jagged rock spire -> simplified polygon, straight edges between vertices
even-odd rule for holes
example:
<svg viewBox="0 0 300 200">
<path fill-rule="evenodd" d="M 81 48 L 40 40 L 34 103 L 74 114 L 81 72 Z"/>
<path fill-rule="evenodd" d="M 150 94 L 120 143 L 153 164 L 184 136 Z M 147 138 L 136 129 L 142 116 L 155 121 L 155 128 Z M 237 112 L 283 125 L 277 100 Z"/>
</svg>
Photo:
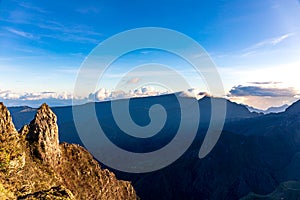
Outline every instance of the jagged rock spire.
<svg viewBox="0 0 300 200">
<path fill-rule="evenodd" d="M 17 133 L 17 132 L 13 123 L 12 120 L 9 110 L 4 105 L 1 101 L 0 103 L 0 133 L 1 135 L 6 134 L 13 134 Z"/>
<path fill-rule="evenodd" d="M 30 147 L 34 155 L 41 159 L 46 163 L 52 166 L 56 165 L 59 161 L 60 152 L 59 145 L 57 119 L 56 115 L 55 115 L 47 104 L 43 104 L 37 111 L 35 117 L 28 126 L 28 132 L 25 138 L 31 143 Z"/>
<path fill-rule="evenodd" d="M 16 169 L 19 169 L 23 167 L 25 163 L 24 156 L 20 143 L 20 139 L 17 131 L 12 121 L 12 118 L 8 109 L 4 106 L 2 102 L 0 102 L 0 171 L 4 171 L 8 173 L 9 174 L 15 172 Z"/>
<path fill-rule="evenodd" d="M 1 102 L 0 105 L 0 134 L 0 153 L 0 199 L 93 199 L 138 199 L 138 198 L 132 186 L 129 182 L 117 180 L 114 174 L 106 170 L 102 170 L 97 162 L 88 151 L 78 145 L 72 145 L 64 143 L 59 145 L 58 136 L 58 127 L 56 122 L 57 118 L 48 106 L 44 104 L 39 108 L 34 118 L 29 125 L 25 125 L 18 135 L 15 129 L 8 110 Z"/>
</svg>

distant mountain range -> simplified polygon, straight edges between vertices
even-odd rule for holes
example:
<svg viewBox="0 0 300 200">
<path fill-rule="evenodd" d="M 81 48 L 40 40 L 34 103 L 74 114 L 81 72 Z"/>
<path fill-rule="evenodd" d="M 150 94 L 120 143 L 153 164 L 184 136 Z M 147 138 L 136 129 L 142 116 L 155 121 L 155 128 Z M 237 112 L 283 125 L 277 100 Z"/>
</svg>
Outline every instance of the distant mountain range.
<svg viewBox="0 0 300 200">
<path fill-rule="evenodd" d="M 166 95 L 156 96 L 135 98 L 131 99 L 131 106 L 130 111 L 134 116 L 137 112 L 146 112 L 149 107 L 156 102 L 162 103 L 167 110 L 171 115 L 178 111 L 179 105 L 174 94 L 168 94 Z M 227 109 L 226 120 L 229 121 L 260 116 L 262 113 L 253 113 L 249 112 L 248 107 L 240 104 L 238 104 L 222 98 L 213 98 L 219 101 L 223 101 L 226 102 Z M 34 115 L 37 109 L 26 106 L 21 106 L 17 107 L 10 107 L 8 108 L 12 114 L 14 123 L 17 129 L 20 129 L 22 126 L 30 121 Z M 199 100 L 198 99 L 201 116 L 201 121 L 202 123 L 210 121 L 211 109 L 211 97 L 205 97 Z M 53 110 L 58 116 L 59 121 L 57 122 L 61 125 L 67 121 L 72 121 L 73 119 L 71 106 L 64 106 L 62 107 L 52 107 Z M 111 103 L 109 100 L 105 102 L 99 102 L 95 103 L 96 110 L 101 111 L 101 115 L 107 116 L 113 114 L 109 111 Z M 179 97 L 182 98 L 189 98 L 187 97 Z M 116 101 L 122 101 L 121 99 Z M 144 113 L 140 113 L 143 115 L 144 117 Z M 82 105 L 83 107 L 86 105 Z"/>
<path fill-rule="evenodd" d="M 268 109 L 264 110 L 259 109 L 246 105 L 246 106 L 250 112 L 254 112 L 266 114 L 273 113 L 278 113 L 283 112 L 290 106 L 286 104 L 284 104 L 284 105 L 276 107 L 269 107 Z"/>
<path fill-rule="evenodd" d="M 226 103 L 227 108 L 225 125 L 220 138 L 213 150 L 203 159 L 198 159 L 198 153 L 209 124 L 211 113 L 211 97 L 205 97 L 198 101 L 200 112 L 200 121 L 197 135 L 191 146 L 179 159 L 169 166 L 158 171 L 142 174 L 125 173 L 112 169 L 118 178 L 131 181 L 138 195 L 142 199 L 217 199 L 242 199 L 299 199 L 300 193 L 299 187 L 300 173 L 300 101 L 294 103 L 283 112 L 265 115 L 261 113 L 250 112 L 246 106 L 234 103 L 224 99 L 217 99 L 217 101 Z M 119 129 L 114 121 L 111 110 L 111 102 L 94 103 L 98 118 L 104 130 L 108 132 L 107 136 L 116 144 L 125 149 L 138 152 L 146 152 L 161 148 L 173 138 L 180 122 L 179 104 L 174 95 L 164 95 L 155 97 L 139 98 L 130 100 L 130 109 L 132 118 L 140 125 L 149 124 L 148 108 L 154 104 L 160 104 L 164 106 L 168 115 L 166 125 L 158 135 L 144 140 L 137 140 L 124 136 L 123 132 Z M 81 143 L 74 124 L 72 114 L 72 106 L 58 107 L 52 109 L 58 118 L 58 125 L 60 129 L 60 140 L 80 144 Z M 28 122 L 35 110 L 27 107 L 15 107 L 10 109 L 15 125 L 19 127 Z M 83 114 L 82 121 L 86 122 L 88 127 L 89 116 Z M 90 105 L 82 105 L 83 110 Z"/>
</svg>

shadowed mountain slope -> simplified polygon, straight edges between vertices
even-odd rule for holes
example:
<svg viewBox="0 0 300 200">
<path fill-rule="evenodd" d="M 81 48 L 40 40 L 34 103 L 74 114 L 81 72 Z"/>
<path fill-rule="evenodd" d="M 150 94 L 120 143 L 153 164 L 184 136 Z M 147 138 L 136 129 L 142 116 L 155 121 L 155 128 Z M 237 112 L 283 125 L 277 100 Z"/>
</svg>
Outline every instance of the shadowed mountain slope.
<svg viewBox="0 0 300 200">
<path fill-rule="evenodd" d="M 249 112 L 245 107 L 228 101 L 225 127 L 218 142 L 212 151 L 203 159 L 198 159 L 198 153 L 207 129 L 207 123 L 210 117 L 210 99 L 206 97 L 198 101 L 200 110 L 201 120 L 199 129 L 196 138 L 190 147 L 179 159 L 169 166 L 158 171 L 142 174 L 128 174 L 111 169 L 118 178 L 131 181 L 140 199 L 217 199 L 239 199 L 249 195 L 258 195 L 269 198 L 272 192 L 280 191 L 280 184 L 291 181 L 300 181 L 299 167 L 300 137 L 300 101 L 294 103 L 284 113 L 261 115 Z M 111 140 L 120 147 L 137 152 L 143 152 L 152 151 L 160 148 L 172 139 L 178 127 L 180 114 L 176 100 L 170 95 L 157 97 L 136 99 L 130 100 L 130 109 L 133 120 L 138 124 L 146 126 L 149 122 L 148 110 L 151 105 L 159 103 L 165 107 L 168 114 L 166 125 L 157 136 L 144 141 L 134 140 L 125 136 L 115 123 L 110 108 L 111 102 L 107 102 L 92 104 L 95 108 L 101 125 Z M 72 107 L 60 107 L 53 110 L 59 117 L 58 122 L 64 141 L 80 142 L 72 118 Z M 82 119 L 88 126 L 89 115 L 87 113 L 82 115 Z M 83 111 L 87 105 L 81 105 Z M 298 200 L 294 196 L 287 197 Z"/>
</svg>

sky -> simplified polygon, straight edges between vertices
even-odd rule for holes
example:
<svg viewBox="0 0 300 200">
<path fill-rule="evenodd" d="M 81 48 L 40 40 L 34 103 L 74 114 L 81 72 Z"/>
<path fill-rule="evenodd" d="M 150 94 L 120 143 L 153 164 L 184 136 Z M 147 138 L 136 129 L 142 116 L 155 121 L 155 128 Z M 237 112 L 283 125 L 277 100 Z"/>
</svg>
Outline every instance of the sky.
<svg viewBox="0 0 300 200">
<path fill-rule="evenodd" d="M 53 106 L 67 105 L 71 104 L 73 98 L 86 98 L 83 100 L 107 100 L 117 98 L 143 96 L 162 94 L 173 92 L 164 87 L 151 84 L 151 77 L 145 77 L 145 74 L 136 74 L 125 80 L 123 84 L 136 84 L 136 89 L 129 91 L 122 91 L 116 90 L 116 85 L 125 73 L 131 70 L 135 66 L 154 62 L 170 66 L 179 72 L 189 83 L 194 93 L 209 92 L 200 76 L 194 72 L 192 66 L 176 56 L 164 51 L 153 49 L 146 49 L 128 53 L 120 58 L 110 66 L 94 91 L 88 97 L 75 97 L 73 93 L 77 76 L 83 62 L 98 44 L 114 35 L 127 30 L 144 27 L 159 27 L 171 29 L 183 33 L 198 42 L 212 58 L 221 77 L 224 87 L 226 98 L 239 103 L 247 104 L 260 109 L 291 103 L 299 99 L 300 93 L 299 75 L 300 59 L 300 2 L 296 0 L 255 0 L 251 1 L 237 0 L 197 0 L 183 1 L 173 0 L 151 1 L 145 0 L 117 1 L 113 0 L 67 1 L 47 1 L 29 0 L 25 1 L 11 0 L 0 0 L 0 100 L 9 106 L 25 105 L 37 106 L 44 101 Z M 152 77 L 164 79 L 167 73 L 157 71 Z M 139 84 L 143 79 L 147 79 L 149 84 L 143 85 Z M 177 91 L 186 90 L 178 84 Z"/>
</svg>

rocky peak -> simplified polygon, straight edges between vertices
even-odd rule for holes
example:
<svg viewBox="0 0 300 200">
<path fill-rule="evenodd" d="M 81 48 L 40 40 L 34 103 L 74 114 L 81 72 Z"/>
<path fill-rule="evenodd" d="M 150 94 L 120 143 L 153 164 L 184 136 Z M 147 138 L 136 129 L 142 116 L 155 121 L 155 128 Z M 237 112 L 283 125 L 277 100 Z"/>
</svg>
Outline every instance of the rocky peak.
<svg viewBox="0 0 300 200">
<path fill-rule="evenodd" d="M 60 154 L 59 145 L 58 133 L 57 118 L 55 114 L 52 111 L 47 104 L 43 104 L 38 110 L 34 118 L 27 127 L 24 127 L 23 130 L 27 130 L 26 139 L 31 143 L 30 148 L 32 149 L 32 153 L 36 156 L 52 166 L 53 166 L 59 162 L 58 160 Z"/>
<path fill-rule="evenodd" d="M 16 169 L 21 167 L 24 163 L 23 158 L 24 158 L 23 153 L 21 149 L 19 136 L 12 121 L 12 119 L 10 113 L 6 107 L 4 106 L 2 102 L 0 102 L 0 171 L 4 171 L 9 173 L 8 174 L 12 172 Z"/>
<path fill-rule="evenodd" d="M 12 119 L 10 113 L 6 107 L 6 105 L 5 107 L 1 101 L 0 103 L 0 133 L 1 135 L 6 134 L 13 134 L 17 133 L 17 132 L 12 121 Z"/>
<path fill-rule="evenodd" d="M 20 134 L 17 134 L 8 111 L 4 105 L 0 102 L 0 187 L 0 199 L 79 199 L 124 199 L 133 200 L 138 198 L 132 186 L 129 182 L 117 180 L 113 173 L 102 169 L 99 164 L 88 151 L 78 145 L 64 143 L 59 145 L 57 119 L 55 115 L 45 103 L 38 109 L 34 119 L 20 130 Z"/>
</svg>

